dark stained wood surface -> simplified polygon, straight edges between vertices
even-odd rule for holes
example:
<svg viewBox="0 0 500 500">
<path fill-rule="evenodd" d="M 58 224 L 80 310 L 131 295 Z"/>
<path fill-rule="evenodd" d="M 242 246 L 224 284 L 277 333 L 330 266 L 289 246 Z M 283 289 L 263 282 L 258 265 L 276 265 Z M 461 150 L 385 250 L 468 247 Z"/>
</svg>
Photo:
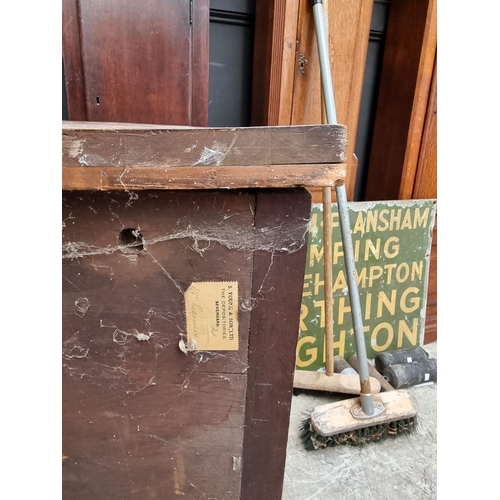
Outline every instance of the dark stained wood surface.
<svg viewBox="0 0 500 500">
<path fill-rule="evenodd" d="M 63 376 L 63 496 L 64 500 L 187 498 L 252 499 L 279 498 L 283 476 L 285 453 L 307 237 L 307 224 L 310 214 L 310 198 L 305 190 L 208 191 L 195 191 L 87 192 L 63 192 L 63 347 L 62 354 Z M 178 343 L 185 335 L 184 291 L 194 281 L 239 281 L 239 351 L 182 352 Z M 118 238 L 124 228 L 138 229 L 143 239 L 143 248 L 132 254 Z M 266 483 L 264 488 L 271 496 L 258 496 L 263 487 L 254 485 L 257 479 Z M 250 479 L 254 466 L 256 477 Z M 262 475 L 263 463 L 268 471 Z"/>
<path fill-rule="evenodd" d="M 345 157 L 346 137 L 346 128 L 339 125 L 232 128 L 204 128 L 145 125 L 128 125 L 63 122 L 62 141 L 63 189 L 78 190 L 200 189 L 314 186 L 333 186 L 345 179 L 346 165 L 340 162 Z"/>
<path fill-rule="evenodd" d="M 341 163 L 345 160 L 346 130 L 344 126 L 338 125 L 267 127 L 229 128 L 166 128 L 151 126 L 149 130 L 143 127 L 135 131 L 132 124 L 128 130 L 122 129 L 116 130 L 112 125 L 104 124 L 99 130 L 82 127 L 77 123 L 68 122 L 63 124 L 62 137 L 62 165 L 68 167 L 142 167 L 193 166 L 241 166 L 334 163 Z"/>
<path fill-rule="evenodd" d="M 139 2 L 132 0 L 110 0 L 103 2 L 92 0 L 63 0 L 63 30 L 68 24 L 71 28 L 63 39 L 63 50 L 67 78 L 70 82 L 78 80 L 80 66 L 83 71 L 83 78 L 86 115 L 87 120 L 207 126 L 208 121 L 208 48 L 209 0 L 194 0 L 191 8 L 189 0 L 146 0 Z M 81 95 L 68 92 L 70 104 L 69 119 L 85 119 L 73 113 L 73 106 L 82 107 Z"/>
<path fill-rule="evenodd" d="M 233 352 L 182 352 L 177 345 L 186 331 L 183 293 L 193 281 L 238 281 L 241 303 L 251 299 L 252 252 L 243 244 L 251 244 L 255 202 L 253 194 L 234 192 L 152 192 L 142 192 L 132 201 L 127 193 L 63 193 L 63 454 L 68 458 L 63 461 L 63 495 L 65 499 L 85 499 L 174 498 L 178 495 L 193 499 L 202 497 L 239 498 L 240 474 L 238 460 L 242 455 L 250 311 L 239 310 L 240 349 Z M 137 254 L 124 254 L 116 239 L 123 228 L 139 228 L 147 249 Z M 139 340 L 138 334 L 148 335 L 147 340 Z"/>
<path fill-rule="evenodd" d="M 305 189 L 294 190 L 268 190 L 258 192 L 257 196 L 255 224 L 257 229 L 265 230 L 274 221 L 280 220 L 283 228 L 289 227 L 290 237 L 304 242 L 294 253 L 278 252 L 274 254 L 259 251 L 254 254 L 252 296 L 258 300 L 258 306 L 253 309 L 251 318 L 248 361 L 249 367 L 245 425 L 243 471 L 241 500 L 281 500 L 289 421 L 295 364 L 295 353 L 299 329 L 299 317 L 302 290 L 291 283 L 303 282 L 304 268 L 307 249 L 307 236 L 305 232 L 311 211 L 311 196 Z M 304 225 L 296 229 L 296 237 L 291 230 L 293 220 L 302 220 Z"/>
<path fill-rule="evenodd" d="M 68 114 L 71 120 L 87 120 L 84 73 L 81 51 L 81 38 L 78 8 L 78 0 L 63 0 L 62 5 L 62 35 L 63 61 L 65 73 L 66 86 L 68 109 Z"/>
<path fill-rule="evenodd" d="M 429 274 L 429 278 L 427 302 L 425 325 L 424 344 L 428 344 L 437 340 L 437 261 L 437 253 L 438 249 L 437 242 L 437 215 L 433 232 L 433 237 L 431 249 Z"/>
<path fill-rule="evenodd" d="M 411 199 L 427 104 L 433 71 L 433 66 L 436 47 L 435 0 L 407 0 L 403 2 L 392 2 L 390 8 L 376 112 L 365 195 L 365 200 L 386 200 Z"/>
</svg>

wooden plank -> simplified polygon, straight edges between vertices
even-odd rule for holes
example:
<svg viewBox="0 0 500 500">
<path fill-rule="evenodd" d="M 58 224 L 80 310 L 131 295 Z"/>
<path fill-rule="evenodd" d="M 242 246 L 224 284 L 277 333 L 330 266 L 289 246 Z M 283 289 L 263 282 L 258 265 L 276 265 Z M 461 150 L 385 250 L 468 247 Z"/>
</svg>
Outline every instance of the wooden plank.
<svg viewBox="0 0 500 500">
<path fill-rule="evenodd" d="M 412 199 L 437 198 L 437 63 L 435 60 L 434 69 L 426 116 L 418 162 L 413 189 Z"/>
<path fill-rule="evenodd" d="M 299 4 L 299 0 L 288 0 L 286 3 L 286 8 L 284 16 L 285 27 L 283 35 L 283 45 L 281 63 L 277 60 L 271 62 L 272 65 L 282 69 L 281 74 L 280 87 L 278 95 L 270 105 L 273 106 L 275 101 L 278 105 L 277 121 L 270 121 L 269 125 L 288 125 L 292 124 L 291 116 L 292 108 L 293 89 L 295 78 L 295 72 L 298 71 L 297 60 L 297 36 Z M 275 117 L 277 113 L 273 113 L 270 117 L 270 119 Z M 278 89 L 275 86 L 271 91 Z"/>
<path fill-rule="evenodd" d="M 163 359 L 155 373 L 154 383 L 138 393 L 120 394 L 110 389 L 113 382 L 119 386 L 118 376 L 112 381 L 100 377 L 92 382 L 85 378 L 71 377 L 66 371 L 63 376 L 62 498 L 68 500 L 91 500 L 95 499 L 124 500 L 138 497 L 148 500 L 159 498 L 202 498 L 202 492 L 213 498 L 239 499 L 240 490 L 241 462 L 243 453 L 241 428 L 244 423 L 244 397 L 247 376 L 227 373 L 185 373 L 163 372 L 161 368 L 169 363 Z M 133 372 L 127 370 L 127 377 L 134 376 Z"/>
<path fill-rule="evenodd" d="M 425 344 L 431 343 L 437 340 L 437 247 L 437 215 L 433 233 L 433 240 L 431 250 L 429 280 L 427 301 L 425 330 L 424 343 Z"/>
<path fill-rule="evenodd" d="M 344 126 L 338 125 L 274 127 L 226 128 L 184 128 L 176 129 L 156 127 L 122 130 L 114 129 L 112 125 L 105 125 L 99 130 L 81 128 L 76 124 L 63 126 L 62 137 L 62 166 L 73 167 L 89 166 L 104 167 L 233 166 L 276 165 L 332 163 L 343 163 L 345 158 L 346 130 Z"/>
<path fill-rule="evenodd" d="M 278 252 L 273 253 L 258 251 L 254 253 L 254 272 L 252 296 L 258 300 L 252 312 L 249 342 L 247 405 L 245 420 L 244 451 L 241 500 L 281 500 L 284 471 L 295 362 L 295 353 L 298 336 L 301 288 L 289 284 L 302 282 L 307 248 L 307 237 L 297 222 L 290 224 L 289 220 L 302 221 L 306 226 L 310 216 L 310 194 L 305 190 L 268 190 L 257 192 L 255 226 L 264 229 L 273 221 L 297 236 L 302 232 L 304 239 L 298 238 L 294 253 Z"/>
<path fill-rule="evenodd" d="M 133 190 L 156 189 L 160 190 L 209 189 L 229 189 L 262 187 L 269 188 L 285 188 L 301 186 L 334 186 L 345 179 L 345 164 L 321 165 L 293 165 L 201 167 L 149 167 L 62 167 L 62 188 L 68 190 Z"/>
<path fill-rule="evenodd" d="M 296 67 L 292 101 L 292 105 L 291 124 L 319 124 L 323 123 L 322 116 L 322 93 L 319 60 L 313 13 L 310 0 L 300 0 L 299 7 L 298 27 L 297 34 Z M 298 69 L 302 65 L 302 72 Z"/>
<path fill-rule="evenodd" d="M 411 198 L 412 194 L 416 167 L 421 144 L 422 133 L 432 75 L 436 45 L 436 0 L 409 0 L 391 4 L 388 23 L 374 129 L 365 196 L 365 200 L 390 200 Z"/>
<path fill-rule="evenodd" d="M 68 115 L 71 120 L 86 120 L 87 116 L 85 96 L 85 83 L 83 65 L 81 54 L 81 41 L 80 24 L 77 0 L 63 0 L 62 5 L 62 37 L 63 57 L 66 85 L 68 109 Z"/>
<path fill-rule="evenodd" d="M 285 30 L 285 15 L 287 0 L 256 0 L 253 60 L 252 97 L 251 126 L 277 125 L 279 108 L 271 96 L 272 89 L 279 88 L 280 84 L 283 51 L 283 38 Z"/>
<path fill-rule="evenodd" d="M 360 395 L 360 379 L 358 375 L 334 373 L 333 375 L 329 376 L 324 373 L 302 370 L 295 370 L 294 379 L 294 388 L 301 389 L 309 389 L 317 391 L 322 391 L 334 393 L 353 394 Z M 381 391 L 381 384 L 377 378 L 369 376 L 372 395 Z"/>
<path fill-rule="evenodd" d="M 191 46 L 192 56 L 192 67 L 190 75 L 191 113 L 191 119 L 190 124 L 194 126 L 206 127 L 208 123 L 209 99 L 209 37 L 210 15 L 210 2 L 206 0 L 191 2 L 192 16 L 192 22 L 191 26 L 192 42 Z M 168 29 L 170 30 L 173 23 L 169 23 Z M 169 123 L 178 123 L 177 119 Z"/>
<path fill-rule="evenodd" d="M 385 413 L 373 418 L 357 420 L 351 415 L 350 410 L 359 403 L 359 398 L 352 398 L 337 402 L 319 406 L 314 409 L 311 415 L 311 423 L 314 429 L 322 435 L 327 436 L 335 435 L 340 432 L 347 432 L 362 428 L 369 426 L 412 417 L 416 415 L 418 410 L 415 399 L 410 392 L 402 390 L 396 391 L 386 391 L 373 396 L 375 402 L 382 402 L 386 409 Z"/>
</svg>

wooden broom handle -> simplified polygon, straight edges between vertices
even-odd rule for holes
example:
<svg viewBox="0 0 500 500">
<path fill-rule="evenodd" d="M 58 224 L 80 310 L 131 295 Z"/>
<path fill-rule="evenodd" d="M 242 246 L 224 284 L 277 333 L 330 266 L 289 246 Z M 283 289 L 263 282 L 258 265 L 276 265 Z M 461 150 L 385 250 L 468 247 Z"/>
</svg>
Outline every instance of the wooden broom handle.
<svg viewBox="0 0 500 500">
<path fill-rule="evenodd" d="M 327 376 L 333 376 L 334 372 L 333 337 L 333 287 L 332 266 L 333 262 L 332 243 L 332 235 L 331 212 L 332 200 L 331 187 L 323 187 L 323 246 L 324 252 L 323 256 L 324 266 L 324 290 L 325 312 L 325 342 L 326 358 L 325 368 Z"/>
</svg>

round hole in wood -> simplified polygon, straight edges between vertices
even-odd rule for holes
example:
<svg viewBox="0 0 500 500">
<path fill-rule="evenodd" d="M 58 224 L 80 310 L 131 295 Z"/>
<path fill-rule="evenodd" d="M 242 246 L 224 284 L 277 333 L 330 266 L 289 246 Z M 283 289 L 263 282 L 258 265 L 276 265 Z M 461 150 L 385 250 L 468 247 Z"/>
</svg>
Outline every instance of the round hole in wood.
<svg viewBox="0 0 500 500">
<path fill-rule="evenodd" d="M 117 241 L 121 251 L 128 254 L 135 254 L 139 253 L 144 250 L 144 240 L 142 235 L 138 229 L 130 228 L 125 228 L 119 233 Z"/>
</svg>

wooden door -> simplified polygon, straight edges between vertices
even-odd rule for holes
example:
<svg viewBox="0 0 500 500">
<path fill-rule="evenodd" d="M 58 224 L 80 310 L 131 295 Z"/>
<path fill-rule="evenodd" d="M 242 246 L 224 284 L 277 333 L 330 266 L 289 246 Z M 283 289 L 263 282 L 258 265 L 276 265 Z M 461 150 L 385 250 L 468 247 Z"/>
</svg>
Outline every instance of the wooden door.
<svg viewBox="0 0 500 500">
<path fill-rule="evenodd" d="M 63 0 L 63 52 L 68 100 L 69 120 L 78 120 L 206 126 L 208 121 L 208 56 L 209 0 L 143 0 L 139 2 L 132 0 Z"/>
</svg>

